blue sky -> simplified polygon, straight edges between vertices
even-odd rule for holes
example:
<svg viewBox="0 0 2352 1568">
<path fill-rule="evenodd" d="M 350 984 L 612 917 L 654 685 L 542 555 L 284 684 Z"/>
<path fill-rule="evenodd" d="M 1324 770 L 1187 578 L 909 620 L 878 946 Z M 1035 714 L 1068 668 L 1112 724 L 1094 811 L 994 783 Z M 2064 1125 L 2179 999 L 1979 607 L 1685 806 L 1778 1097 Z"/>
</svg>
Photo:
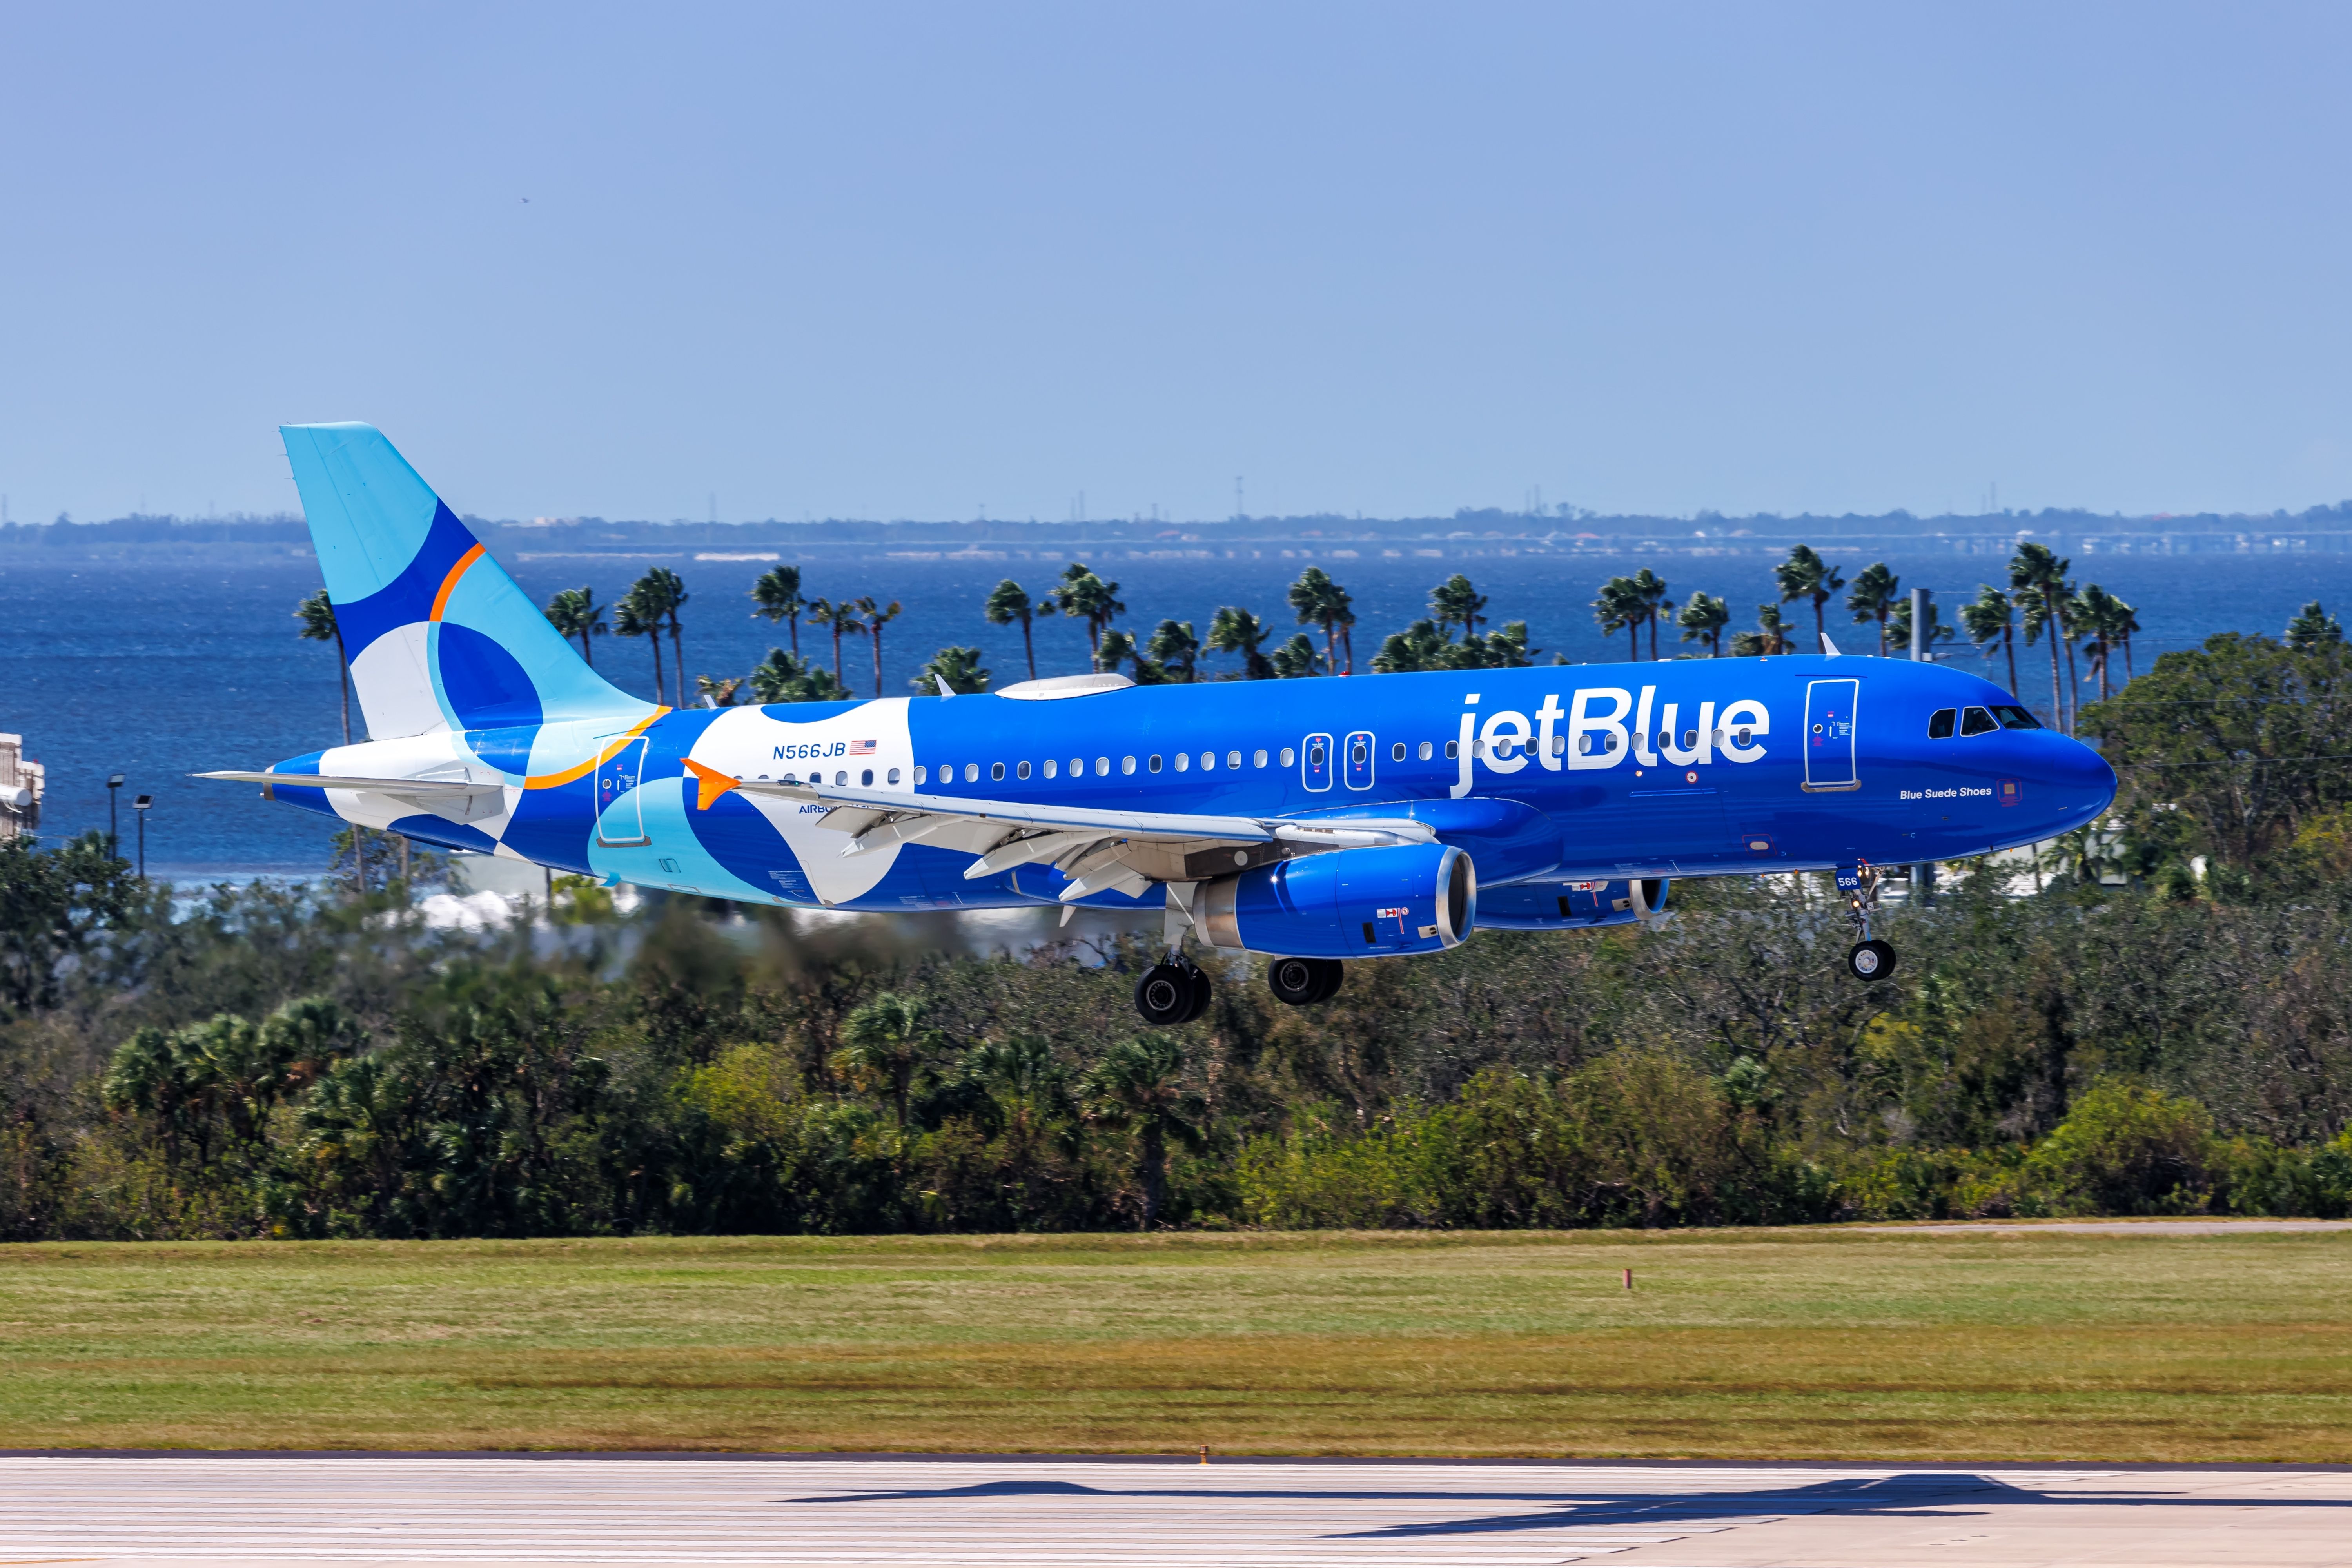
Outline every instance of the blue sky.
<svg viewBox="0 0 2352 1568">
<path fill-rule="evenodd" d="M 292 508 L 278 422 L 360 417 L 378 424 L 462 510 L 520 515 L 767 516 L 988 516 L 1228 515 L 1240 475 L 1247 510 L 1424 513 L 1542 499 L 1615 511 L 1975 510 L 1993 482 L 2003 504 L 2140 511 L 2291 508 L 2352 496 L 2350 8 L 2311 5 L 1466 5 L 53 6 L 0 5 L 0 486 L 16 518 Z"/>
</svg>

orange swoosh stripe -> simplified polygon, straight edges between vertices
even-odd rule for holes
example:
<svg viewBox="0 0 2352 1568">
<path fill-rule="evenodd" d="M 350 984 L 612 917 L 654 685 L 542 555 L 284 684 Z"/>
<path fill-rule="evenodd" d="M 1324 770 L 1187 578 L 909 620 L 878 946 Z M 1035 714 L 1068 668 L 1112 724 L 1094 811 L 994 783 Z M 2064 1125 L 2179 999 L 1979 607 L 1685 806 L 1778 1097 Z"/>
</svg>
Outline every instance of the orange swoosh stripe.
<svg viewBox="0 0 2352 1568">
<path fill-rule="evenodd" d="M 432 605 L 428 619 L 438 623 L 443 617 L 446 604 L 459 580 L 476 561 L 485 554 L 485 547 L 478 542 L 453 565 L 441 584 Z"/>
<path fill-rule="evenodd" d="M 672 710 L 669 707 L 659 707 L 594 756 L 570 768 L 552 773 L 526 776 L 523 786 L 527 791 L 558 787 L 585 776 L 615 756 L 661 718 Z"/>
<path fill-rule="evenodd" d="M 698 783 L 698 810 L 707 810 L 726 794 L 737 788 L 741 781 L 689 759 L 683 759 L 687 769 Z"/>
</svg>

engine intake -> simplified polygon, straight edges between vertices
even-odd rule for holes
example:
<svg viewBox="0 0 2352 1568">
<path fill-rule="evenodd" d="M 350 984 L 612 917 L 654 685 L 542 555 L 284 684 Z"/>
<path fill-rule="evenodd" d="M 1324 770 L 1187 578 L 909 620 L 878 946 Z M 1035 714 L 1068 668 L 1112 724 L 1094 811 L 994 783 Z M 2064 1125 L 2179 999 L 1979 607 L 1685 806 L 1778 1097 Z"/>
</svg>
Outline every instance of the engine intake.
<svg viewBox="0 0 2352 1568">
<path fill-rule="evenodd" d="M 1459 944 L 1472 931 L 1479 912 L 1475 871 L 1469 856 L 1451 846 L 1428 844 L 1334 851 L 1276 864 L 1211 882 L 1202 890 L 1199 917 L 1210 942 L 1218 947 L 1297 957 L 1349 958 L 1438 952 Z"/>
</svg>

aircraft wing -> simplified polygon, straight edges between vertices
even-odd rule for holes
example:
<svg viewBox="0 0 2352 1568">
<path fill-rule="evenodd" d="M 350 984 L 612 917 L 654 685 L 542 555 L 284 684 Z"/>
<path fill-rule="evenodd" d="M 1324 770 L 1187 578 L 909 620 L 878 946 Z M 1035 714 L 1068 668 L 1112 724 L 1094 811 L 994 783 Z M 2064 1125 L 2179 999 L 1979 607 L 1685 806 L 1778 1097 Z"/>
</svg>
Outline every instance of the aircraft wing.
<svg viewBox="0 0 2352 1568">
<path fill-rule="evenodd" d="M 730 790 L 827 807 L 818 825 L 845 836 L 845 858 L 898 843 L 921 842 L 975 855 L 966 879 L 995 875 L 1026 863 L 1049 862 L 1071 879 L 1063 900 L 1113 889 L 1139 895 L 1152 883 L 1197 881 L 1303 854 L 1323 850 L 1429 841 L 1435 837 L 1426 825 L 1408 820 L 1350 820 L 1342 826 L 1274 818 L 1070 806 L 810 784 L 740 781 L 689 762 L 702 808 Z"/>
</svg>

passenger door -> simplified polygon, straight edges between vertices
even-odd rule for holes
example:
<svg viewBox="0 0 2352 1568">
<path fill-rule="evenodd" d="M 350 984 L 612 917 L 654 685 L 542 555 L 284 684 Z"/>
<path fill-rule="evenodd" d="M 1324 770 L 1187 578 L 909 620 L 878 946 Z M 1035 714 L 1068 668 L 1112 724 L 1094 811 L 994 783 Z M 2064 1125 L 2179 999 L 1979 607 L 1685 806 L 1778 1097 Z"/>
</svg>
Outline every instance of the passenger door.
<svg viewBox="0 0 2352 1568">
<path fill-rule="evenodd" d="M 1859 679 L 1815 679 L 1808 683 L 1805 721 L 1804 790 L 1817 793 L 1858 790 L 1855 757 Z"/>
<path fill-rule="evenodd" d="M 606 846 L 643 845 L 650 841 L 643 826 L 642 798 L 638 792 L 648 740 L 640 736 L 599 765 L 595 773 L 596 837 L 599 844 Z"/>
</svg>

